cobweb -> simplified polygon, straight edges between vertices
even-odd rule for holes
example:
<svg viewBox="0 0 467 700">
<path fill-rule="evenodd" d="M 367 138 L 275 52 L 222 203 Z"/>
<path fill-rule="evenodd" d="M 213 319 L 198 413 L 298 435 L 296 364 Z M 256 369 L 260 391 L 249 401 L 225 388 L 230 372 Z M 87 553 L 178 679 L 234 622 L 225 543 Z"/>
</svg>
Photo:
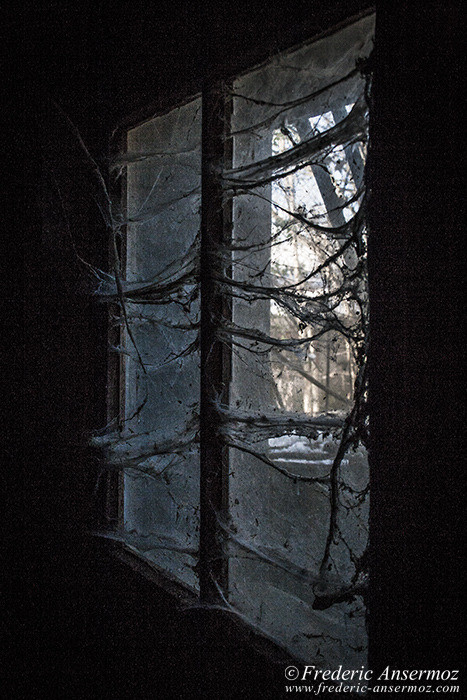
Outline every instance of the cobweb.
<svg viewBox="0 0 467 700">
<path fill-rule="evenodd" d="M 222 185 L 223 201 L 218 205 L 231 214 L 231 230 L 211 253 L 215 283 L 226 303 L 210 310 L 218 342 L 228 349 L 229 367 L 216 401 L 215 436 L 228 455 L 228 477 L 224 486 L 228 504 L 216 516 L 225 574 L 216 583 L 221 607 L 244 618 L 299 658 L 326 664 L 363 664 L 366 657 L 365 605 L 369 494 L 367 451 L 368 418 L 365 358 L 368 340 L 368 300 L 366 264 L 365 181 L 369 81 L 365 64 L 372 47 L 373 17 L 366 17 L 330 36 L 279 56 L 231 83 L 226 95 L 232 114 L 225 131 L 226 158 L 216 175 Z M 114 201 L 81 141 L 111 240 L 112 274 L 82 265 L 94 281 L 94 295 L 109 306 L 114 340 L 109 350 L 120 358 L 121 381 L 118 412 L 91 440 L 103 453 L 103 469 L 123 473 L 123 521 L 105 534 L 124 541 L 195 591 L 199 589 L 200 469 L 199 463 L 200 325 L 201 97 L 129 130 L 125 149 L 113 160 L 111 175 L 126 195 Z"/>
</svg>

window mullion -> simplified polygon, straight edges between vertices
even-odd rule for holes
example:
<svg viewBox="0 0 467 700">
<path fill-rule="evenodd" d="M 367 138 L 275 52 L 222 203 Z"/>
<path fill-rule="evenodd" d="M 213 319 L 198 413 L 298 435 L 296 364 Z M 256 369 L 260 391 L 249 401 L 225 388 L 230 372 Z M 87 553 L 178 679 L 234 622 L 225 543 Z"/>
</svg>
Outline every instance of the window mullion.
<svg viewBox="0 0 467 700">
<path fill-rule="evenodd" d="M 219 249 L 225 235 L 226 219 L 220 175 L 225 158 L 225 134 L 227 113 L 225 94 L 222 83 L 218 82 L 202 91 L 202 137 L 201 236 L 200 271 L 201 308 L 200 340 L 201 352 L 200 443 L 200 561 L 199 568 L 201 598 L 207 602 L 218 602 L 220 595 L 220 589 L 225 587 L 227 575 L 227 563 L 223 556 L 222 548 L 218 533 L 218 516 L 227 508 L 227 453 L 218 436 L 218 415 L 215 402 L 228 400 L 226 393 L 226 368 L 229 364 L 229 352 L 217 338 L 216 328 L 219 320 L 225 311 L 225 302 L 216 281 L 216 269 L 220 266 Z"/>
</svg>

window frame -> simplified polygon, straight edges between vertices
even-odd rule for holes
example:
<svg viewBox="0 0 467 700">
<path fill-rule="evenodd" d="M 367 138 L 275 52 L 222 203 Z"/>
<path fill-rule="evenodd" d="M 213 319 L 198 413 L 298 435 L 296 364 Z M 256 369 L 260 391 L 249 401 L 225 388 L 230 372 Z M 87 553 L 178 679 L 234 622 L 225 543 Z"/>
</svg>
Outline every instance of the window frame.
<svg viewBox="0 0 467 700">
<path fill-rule="evenodd" d="M 132 546 L 123 542 L 113 544 L 117 556 L 185 603 L 197 600 L 210 605 L 222 604 L 223 600 L 214 581 L 228 582 L 228 561 L 219 556 L 221 546 L 217 535 L 219 531 L 215 510 L 225 513 L 228 509 L 229 473 L 229 448 L 215 438 L 218 417 L 214 407 L 215 400 L 221 395 L 228 401 L 228 390 L 231 367 L 231 350 L 216 338 L 214 324 L 210 322 L 208 310 L 213 308 L 222 313 L 231 313 L 231 303 L 222 294 L 216 294 L 211 262 L 211 244 L 219 244 L 232 234 L 232 203 L 225 203 L 219 179 L 216 175 L 216 162 L 226 167 L 232 163 L 233 139 L 226 139 L 233 101 L 228 89 L 236 79 L 269 63 L 270 57 L 262 61 L 226 77 L 211 77 L 205 80 L 201 90 L 154 111 L 149 108 L 122 121 L 113 133 L 110 150 L 111 156 L 122 152 L 128 131 L 201 97 L 202 110 L 201 159 L 201 186 L 200 321 L 200 536 L 198 569 L 200 586 L 199 592 L 149 560 Z M 119 422 L 123 423 L 125 410 L 124 369 L 121 356 L 109 353 L 107 419 L 114 417 L 118 406 Z M 109 475 L 106 487 L 104 522 L 123 528 L 124 479 L 121 470 Z M 318 34 L 281 50 L 287 53 L 324 38 L 365 17 L 374 14 L 374 8 L 370 8 Z M 279 648 L 276 641 L 271 641 L 251 625 L 238 621 L 244 632 L 253 630 L 262 640 L 269 655 Z M 121 202 L 126 200 L 126 177 L 120 178 L 111 195 Z M 122 227 L 118 254 L 124 271 L 126 264 L 126 227 Z M 117 330 L 109 318 L 108 338 L 115 343 Z M 288 651 L 282 648 L 281 653 L 292 659 Z"/>
</svg>

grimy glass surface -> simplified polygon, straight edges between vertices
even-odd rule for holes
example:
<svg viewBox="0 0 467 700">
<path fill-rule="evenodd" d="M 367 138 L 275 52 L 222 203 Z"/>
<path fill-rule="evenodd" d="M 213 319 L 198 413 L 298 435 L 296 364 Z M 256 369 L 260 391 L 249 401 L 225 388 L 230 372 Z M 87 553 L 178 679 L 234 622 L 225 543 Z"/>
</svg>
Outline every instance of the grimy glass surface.
<svg viewBox="0 0 467 700">
<path fill-rule="evenodd" d="M 370 54 L 373 18 L 367 18 L 331 36 L 281 56 L 236 81 L 233 87 L 233 167 L 224 174 L 226 196 L 233 201 L 233 246 L 225 265 L 232 264 L 232 282 L 225 285 L 232 298 L 232 317 L 224 322 L 223 336 L 232 341 L 232 376 L 224 432 L 230 449 L 229 482 L 230 513 L 224 529 L 226 554 L 229 560 L 228 602 L 300 658 L 331 664 L 362 664 L 366 657 L 365 607 L 361 595 L 338 597 L 360 584 L 368 532 L 368 467 L 365 447 L 356 439 L 341 455 L 340 447 L 346 437 L 345 421 L 354 407 L 356 387 L 361 384 L 365 331 L 366 297 L 363 208 L 363 175 L 366 146 L 365 81 L 357 62 Z"/>
<path fill-rule="evenodd" d="M 124 341 L 125 363 L 125 426 L 121 449 L 126 455 L 134 455 L 136 466 L 125 469 L 124 500 L 124 523 L 127 534 L 150 559 L 193 587 L 198 585 L 193 569 L 197 561 L 199 522 L 199 450 L 195 441 L 199 403 L 198 300 L 197 263 L 200 218 L 201 128 L 201 100 L 197 99 L 181 107 L 147 122 L 129 131 L 127 145 L 127 224 L 126 289 L 135 289 L 134 298 L 127 301 L 128 326 Z"/>
</svg>

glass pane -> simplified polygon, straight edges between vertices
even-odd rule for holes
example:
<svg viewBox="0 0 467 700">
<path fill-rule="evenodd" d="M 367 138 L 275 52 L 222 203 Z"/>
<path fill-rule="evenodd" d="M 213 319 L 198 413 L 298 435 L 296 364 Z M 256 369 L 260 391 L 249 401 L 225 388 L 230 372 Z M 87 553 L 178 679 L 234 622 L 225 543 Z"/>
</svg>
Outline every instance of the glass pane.
<svg viewBox="0 0 467 700">
<path fill-rule="evenodd" d="M 220 336 L 233 345 L 229 406 L 224 407 L 223 438 L 230 449 L 229 492 L 230 512 L 224 530 L 229 569 L 228 602 L 294 654 L 306 660 L 322 658 L 323 664 L 361 665 L 366 659 L 365 606 L 361 595 L 367 539 L 368 501 L 368 469 L 364 438 L 364 353 L 366 341 L 366 286 L 363 170 L 366 150 L 367 108 L 364 96 L 365 80 L 356 65 L 370 52 L 374 18 L 366 18 L 340 32 L 282 56 L 236 81 L 233 87 L 233 167 L 224 174 L 225 196 L 232 199 L 233 227 L 232 249 L 226 256 L 224 285 L 232 300 L 232 318 L 224 318 Z"/>
<path fill-rule="evenodd" d="M 125 158 L 127 187 L 126 238 L 126 324 L 122 351 L 125 358 L 125 423 L 119 443 L 114 449 L 114 459 L 120 458 L 124 467 L 124 519 L 127 541 L 132 542 L 150 559 L 192 587 L 198 587 L 196 574 L 199 522 L 199 453 L 197 440 L 199 401 L 199 363 L 198 340 L 199 307 L 197 273 L 200 217 L 201 139 L 201 100 L 197 99 L 162 116 L 153 119 L 129 131 Z"/>
</svg>

